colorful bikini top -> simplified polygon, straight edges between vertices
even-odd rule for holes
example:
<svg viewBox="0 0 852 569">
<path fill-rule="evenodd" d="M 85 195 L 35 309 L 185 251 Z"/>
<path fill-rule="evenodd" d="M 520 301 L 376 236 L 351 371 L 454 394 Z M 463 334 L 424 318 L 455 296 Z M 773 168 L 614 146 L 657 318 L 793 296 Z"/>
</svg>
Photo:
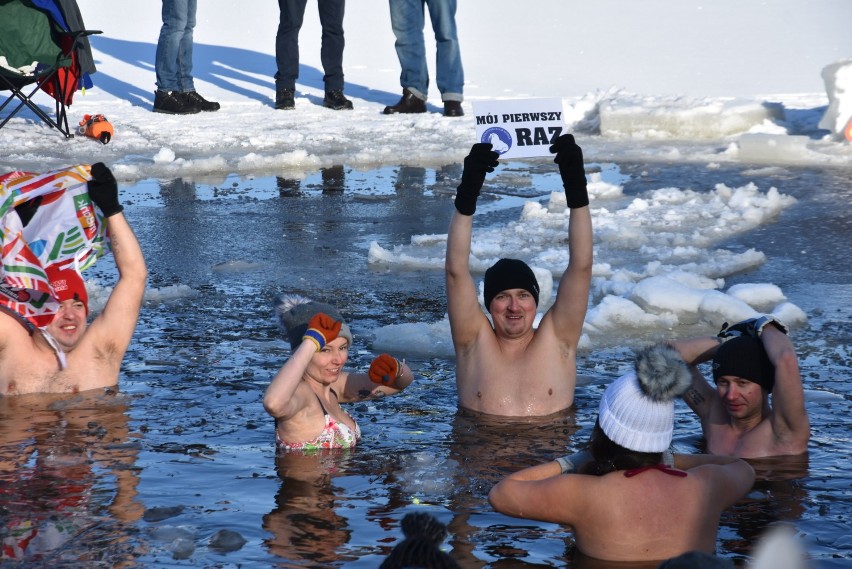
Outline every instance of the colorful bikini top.
<svg viewBox="0 0 852 569">
<path fill-rule="evenodd" d="M 286 451 L 309 451 L 323 449 L 337 449 L 352 448 L 360 441 L 361 433 L 358 424 L 353 420 L 355 426 L 354 430 L 344 423 L 337 420 L 330 415 L 323 405 L 321 399 L 317 396 L 318 401 L 324 413 L 325 424 L 323 429 L 317 437 L 311 440 L 302 442 L 286 442 L 281 439 L 276 428 L 276 445 L 279 450 Z M 348 412 L 347 416 L 351 418 Z"/>
<path fill-rule="evenodd" d="M 625 477 L 632 477 L 649 470 L 657 470 L 670 475 L 678 477 L 687 477 L 687 472 L 670 467 L 664 464 L 657 464 L 655 465 L 647 466 L 628 470 L 624 472 Z"/>
</svg>

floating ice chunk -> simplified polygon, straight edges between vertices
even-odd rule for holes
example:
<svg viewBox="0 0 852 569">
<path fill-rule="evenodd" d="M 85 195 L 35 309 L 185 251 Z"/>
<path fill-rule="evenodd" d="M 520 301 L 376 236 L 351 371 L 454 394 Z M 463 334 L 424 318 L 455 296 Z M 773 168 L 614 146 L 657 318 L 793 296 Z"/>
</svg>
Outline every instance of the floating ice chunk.
<svg viewBox="0 0 852 569">
<path fill-rule="evenodd" d="M 448 318 L 432 323 L 427 322 L 395 324 L 381 327 L 374 330 L 373 350 L 410 355 L 419 354 L 441 357 L 452 357 L 454 353 L 450 332 Z"/>
<path fill-rule="evenodd" d="M 144 299 L 146 303 L 166 303 L 177 300 L 194 296 L 198 292 L 187 285 L 183 284 L 176 284 L 163 287 L 146 289 Z"/>
<path fill-rule="evenodd" d="M 699 306 L 699 313 L 702 320 L 707 322 L 714 326 L 720 328 L 724 322 L 733 323 L 749 318 L 758 316 L 760 313 L 743 301 L 719 291 L 709 291 L 705 293 Z"/>
<path fill-rule="evenodd" d="M 716 99 L 692 100 L 684 98 L 655 99 L 641 98 L 619 98 L 602 102 L 600 106 L 600 130 L 602 135 L 629 136 L 635 138 L 715 139 L 746 132 L 768 120 L 782 119 L 779 108 L 756 101 Z"/>
<path fill-rule="evenodd" d="M 678 324 L 678 316 L 672 313 L 651 314 L 643 310 L 640 306 L 628 299 L 614 296 L 606 296 L 599 304 L 588 311 L 585 323 L 588 332 L 596 332 L 601 333 L 609 331 L 627 328 L 632 329 L 650 329 L 660 327 L 671 328 Z"/>
<path fill-rule="evenodd" d="M 782 163 L 787 164 L 812 163 L 819 160 L 808 148 L 809 136 L 783 135 L 761 133 L 743 134 L 739 139 L 739 159 L 744 162 L 776 164 Z"/>
<path fill-rule="evenodd" d="M 670 313 L 676 314 L 680 323 L 693 323 L 698 322 L 699 308 L 707 290 L 691 288 L 667 277 L 648 277 L 636 284 L 628 298 L 647 312 L 655 314 Z"/>
<path fill-rule="evenodd" d="M 770 313 L 777 318 L 788 327 L 792 327 L 804 325 L 807 321 L 807 315 L 800 307 L 788 302 L 784 302 L 775 307 Z"/>
<path fill-rule="evenodd" d="M 154 163 L 160 165 L 164 164 L 168 164 L 174 162 L 176 158 L 175 152 L 171 149 L 166 147 L 162 147 L 153 158 Z"/>
<path fill-rule="evenodd" d="M 808 565 L 805 551 L 800 540 L 796 534 L 796 530 L 790 525 L 783 524 L 770 527 L 755 547 L 753 560 L 749 567 L 751 569 L 807 569 Z"/>
<path fill-rule="evenodd" d="M 748 304 L 759 311 L 769 311 L 773 307 L 787 300 L 780 288 L 776 285 L 768 283 L 742 283 L 730 287 L 727 291 L 728 294 Z"/>
</svg>

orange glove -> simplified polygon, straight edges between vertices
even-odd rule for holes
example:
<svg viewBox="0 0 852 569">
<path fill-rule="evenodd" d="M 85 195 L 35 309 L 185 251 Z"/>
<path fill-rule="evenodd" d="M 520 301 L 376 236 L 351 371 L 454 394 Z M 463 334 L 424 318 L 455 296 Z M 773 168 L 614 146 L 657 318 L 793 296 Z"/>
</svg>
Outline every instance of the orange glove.
<svg viewBox="0 0 852 569">
<path fill-rule="evenodd" d="M 371 364 L 368 373 L 370 380 L 375 383 L 391 387 L 396 387 L 396 380 L 400 377 L 402 372 L 400 362 L 393 357 L 387 354 L 380 354 Z"/>
<path fill-rule="evenodd" d="M 324 313 L 317 313 L 312 317 L 308 323 L 308 327 L 303 336 L 302 340 L 310 340 L 314 342 L 316 346 L 316 351 L 322 350 L 328 342 L 330 342 L 337 338 L 342 326 L 342 322 L 336 320 Z"/>
</svg>

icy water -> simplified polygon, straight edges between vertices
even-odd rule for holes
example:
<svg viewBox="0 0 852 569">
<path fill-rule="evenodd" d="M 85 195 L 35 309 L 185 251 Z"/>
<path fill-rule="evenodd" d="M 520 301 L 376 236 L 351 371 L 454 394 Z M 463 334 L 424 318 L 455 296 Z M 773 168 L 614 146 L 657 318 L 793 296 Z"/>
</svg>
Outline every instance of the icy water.
<svg viewBox="0 0 852 569">
<path fill-rule="evenodd" d="M 261 406 L 262 391 L 289 353 L 272 317 L 271 301 L 281 292 L 300 293 L 339 305 L 356 335 L 350 366 L 365 367 L 373 356 L 371 331 L 388 324 L 439 321 L 446 312 L 442 272 L 433 270 L 371 268 L 365 260 L 370 242 L 406 243 L 412 235 L 446 233 L 457 166 L 441 169 L 389 168 L 366 172 L 334 167 L 299 180 L 280 178 L 150 181 L 122 189 L 127 214 L 143 245 L 150 268 L 149 292 L 133 342 L 125 360 L 119 392 L 55 398 L 37 396 L 0 400 L 0 512 L 3 567 L 226 567 L 375 568 L 401 538 L 399 522 L 408 511 L 428 511 L 447 524 L 451 534 L 444 546 L 465 568 L 592 567 L 575 554 L 571 533 L 564 527 L 509 518 L 492 512 L 485 498 L 490 487 L 507 473 L 558 456 L 582 444 L 590 432 L 604 387 L 630 359 L 632 338 L 612 338 L 611 346 L 582 353 L 575 407 L 554 417 L 509 422 L 457 413 L 452 361 L 441 357 L 408 357 L 418 380 L 398 397 L 347 407 L 363 427 L 364 441 L 351 452 L 275 458 L 272 423 Z M 705 167 L 659 164 L 619 164 L 628 196 L 667 186 L 711 189 L 719 181 L 735 187 L 756 179 L 800 200 L 773 222 L 731 240 L 730 249 L 755 247 L 767 253 L 768 262 L 750 274 L 728 278 L 728 282 L 774 282 L 809 316 L 808 326 L 793 333 L 800 357 L 813 433 L 808 457 L 756 462 L 759 479 L 751 493 L 723 517 L 716 551 L 744 567 L 756 542 L 771 523 L 793 523 L 814 567 L 827 569 L 852 565 L 852 477 L 849 472 L 850 324 L 851 172 L 724 166 L 708 176 Z M 484 197 L 477 224 L 496 224 L 516 218 L 523 200 L 539 197 L 537 178 L 552 175 L 552 166 L 514 164 L 519 183 Z M 683 453 L 701 450 L 700 426 L 685 406 L 677 406 L 675 447 Z M 110 261 L 102 260 L 87 276 L 108 287 L 112 282 Z M 109 291 L 93 291 L 95 302 Z"/>
</svg>

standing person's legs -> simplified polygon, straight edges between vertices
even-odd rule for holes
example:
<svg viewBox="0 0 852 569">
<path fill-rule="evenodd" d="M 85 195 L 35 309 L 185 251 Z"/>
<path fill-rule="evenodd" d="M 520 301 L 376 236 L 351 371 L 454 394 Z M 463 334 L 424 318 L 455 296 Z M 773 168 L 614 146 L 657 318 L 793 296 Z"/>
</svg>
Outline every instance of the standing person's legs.
<svg viewBox="0 0 852 569">
<path fill-rule="evenodd" d="M 322 31 L 321 58 L 324 74 L 325 92 L 344 90 L 344 76 L 342 63 L 345 41 L 343 23 L 345 8 L 345 0 L 317 0 Z"/>
<path fill-rule="evenodd" d="M 180 0 L 186 6 L 185 11 L 186 19 L 182 37 L 180 41 L 178 55 L 179 91 L 184 92 L 195 91 L 193 75 L 192 76 L 193 60 L 193 32 L 196 22 L 197 0 Z"/>
<path fill-rule="evenodd" d="M 436 83 L 444 102 L 451 101 L 462 102 L 464 78 L 455 18 L 457 0 L 426 0 L 429 10 L 431 22 L 435 34 L 437 51 L 436 62 Z"/>
<path fill-rule="evenodd" d="M 283 89 L 295 90 L 295 85 L 299 70 L 299 52 L 298 37 L 303 21 L 307 0 L 278 0 L 280 11 L 280 19 L 276 39 L 276 59 L 277 71 L 275 75 L 276 91 Z"/>
<path fill-rule="evenodd" d="M 182 43 L 188 21 L 189 0 L 163 0 L 162 7 L 162 25 L 158 41 L 155 58 L 156 85 L 160 91 L 180 91 L 182 86 L 180 74 L 181 70 L 180 60 Z"/>
<path fill-rule="evenodd" d="M 400 82 L 402 87 L 411 91 L 414 95 L 423 100 L 427 98 L 429 80 L 423 33 L 425 23 L 424 12 L 424 0 L 390 0 L 390 10 L 392 30 L 396 39 L 395 46 L 401 68 Z"/>
</svg>

